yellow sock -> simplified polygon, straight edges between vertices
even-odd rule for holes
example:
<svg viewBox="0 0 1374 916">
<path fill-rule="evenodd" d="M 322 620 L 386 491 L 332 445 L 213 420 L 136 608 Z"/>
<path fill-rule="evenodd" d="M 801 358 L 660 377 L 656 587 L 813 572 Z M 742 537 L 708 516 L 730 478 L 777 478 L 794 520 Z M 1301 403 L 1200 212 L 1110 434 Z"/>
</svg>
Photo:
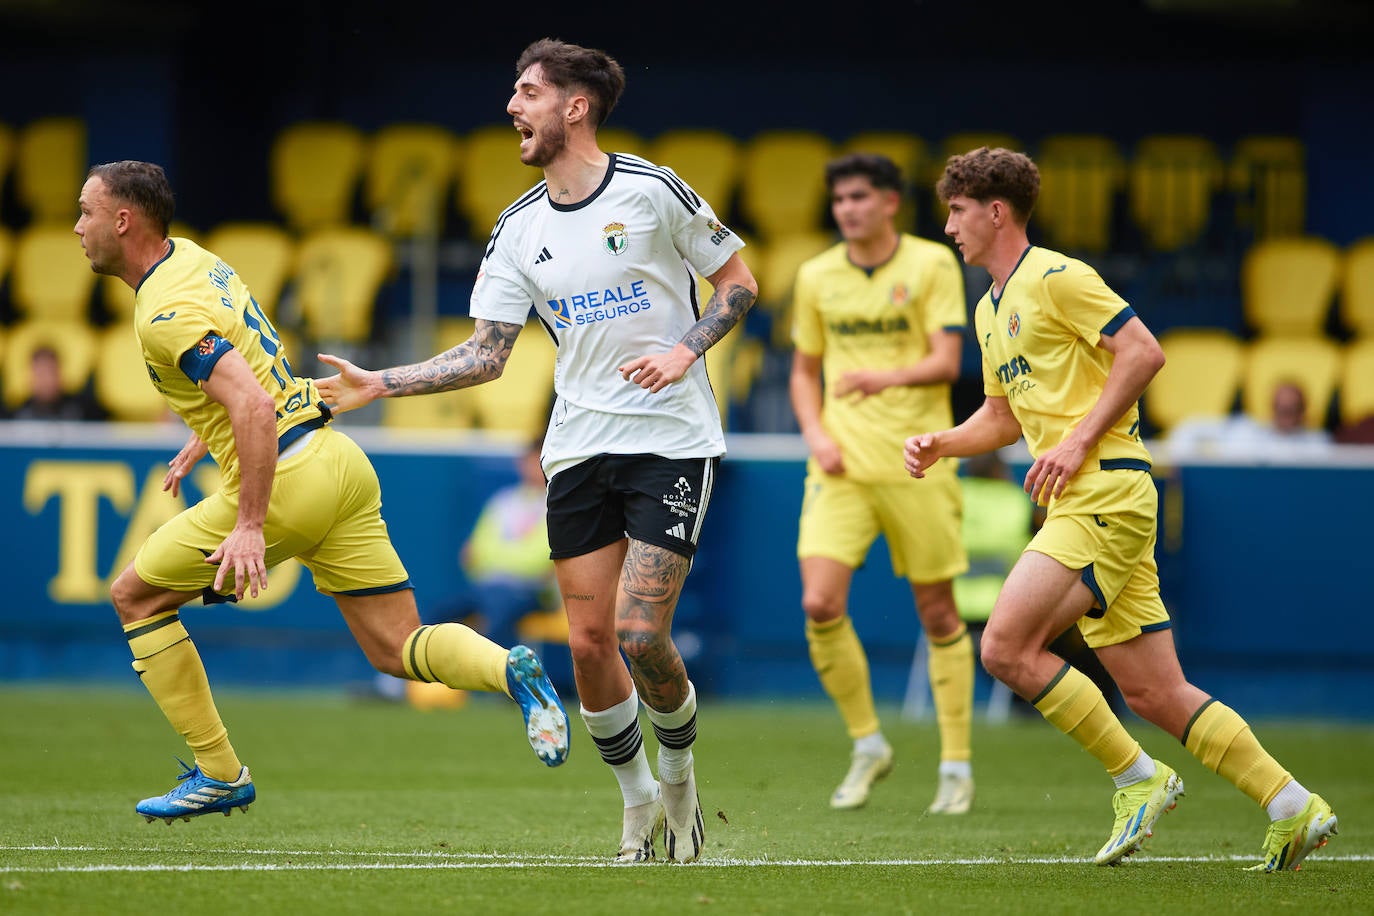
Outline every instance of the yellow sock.
<svg viewBox="0 0 1374 916">
<path fill-rule="evenodd" d="M 974 677 L 973 644 L 966 625 L 961 624 L 958 631 L 939 642 L 929 641 L 928 672 L 933 702 L 936 712 L 941 745 L 941 761 L 967 761 L 971 759 L 971 729 Z"/>
<path fill-rule="evenodd" d="M 506 678 L 508 651 L 465 625 L 454 623 L 418 627 L 405 641 L 402 656 L 406 672 L 413 679 L 426 682 L 441 682 L 452 688 L 504 693 L 509 696 Z"/>
<path fill-rule="evenodd" d="M 174 729 L 185 738 L 202 773 L 216 779 L 232 781 L 239 777 L 242 765 L 231 745 L 213 699 L 203 665 L 195 647 L 179 618 L 176 610 L 161 613 L 123 627 L 134 657 L 133 668 Z"/>
<path fill-rule="evenodd" d="M 1215 699 L 1209 699 L 1193 716 L 1183 734 L 1184 747 L 1209 769 L 1236 785 L 1242 792 L 1262 806 L 1266 806 L 1293 777 L 1258 743 L 1247 723 L 1236 712 Z"/>
<path fill-rule="evenodd" d="M 1066 664 L 1032 703 L 1048 722 L 1072 738 L 1104 765 L 1110 775 L 1117 776 L 1134 762 L 1141 752 L 1140 745 L 1130 735 L 1113 712 L 1099 688 L 1086 675 Z"/>
<path fill-rule="evenodd" d="M 808 619 L 805 627 L 811 660 L 825 690 L 836 704 L 851 737 L 855 739 L 876 733 L 880 728 L 872 693 L 867 657 L 847 614 L 835 620 L 818 625 Z"/>
</svg>

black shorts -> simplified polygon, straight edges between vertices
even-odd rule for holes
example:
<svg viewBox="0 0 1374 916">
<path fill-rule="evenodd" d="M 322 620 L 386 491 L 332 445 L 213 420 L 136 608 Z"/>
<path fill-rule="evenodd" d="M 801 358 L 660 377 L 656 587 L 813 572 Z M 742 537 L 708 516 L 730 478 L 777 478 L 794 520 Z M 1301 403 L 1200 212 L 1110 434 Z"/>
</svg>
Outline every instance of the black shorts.
<svg viewBox="0 0 1374 916">
<path fill-rule="evenodd" d="M 720 461 L 719 457 L 671 459 L 652 454 L 612 455 L 603 453 L 556 474 L 548 484 L 547 520 L 552 559 L 584 555 L 628 536 L 688 557 L 693 557 Z"/>
</svg>

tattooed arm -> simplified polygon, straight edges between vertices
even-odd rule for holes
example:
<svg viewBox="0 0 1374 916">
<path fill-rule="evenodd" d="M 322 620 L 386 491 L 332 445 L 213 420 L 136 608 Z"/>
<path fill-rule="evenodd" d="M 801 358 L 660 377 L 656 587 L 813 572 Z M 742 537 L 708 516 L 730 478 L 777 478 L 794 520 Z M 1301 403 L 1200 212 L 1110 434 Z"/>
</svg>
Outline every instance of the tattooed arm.
<svg viewBox="0 0 1374 916">
<path fill-rule="evenodd" d="M 750 309 L 758 295 L 757 282 L 739 254 L 735 253 L 708 279 L 714 289 L 701 317 L 669 352 L 637 357 L 617 368 L 624 379 L 655 392 L 683 377 L 694 362 L 736 325 Z"/>
<path fill-rule="evenodd" d="M 469 387 L 496 379 L 501 375 L 522 325 L 477 319 L 472 336 L 464 342 L 421 363 L 380 370 L 365 370 L 342 358 L 328 354 L 318 354 L 319 360 L 338 369 L 340 374 L 316 380 L 316 386 L 329 408 L 336 413 L 363 406 L 378 398 L 433 393 Z"/>
</svg>

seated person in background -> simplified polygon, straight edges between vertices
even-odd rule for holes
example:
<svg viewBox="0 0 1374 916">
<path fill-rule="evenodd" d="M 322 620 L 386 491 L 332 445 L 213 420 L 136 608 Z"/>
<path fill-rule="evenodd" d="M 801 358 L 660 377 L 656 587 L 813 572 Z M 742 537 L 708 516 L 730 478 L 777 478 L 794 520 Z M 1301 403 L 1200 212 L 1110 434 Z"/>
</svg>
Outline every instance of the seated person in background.
<svg viewBox="0 0 1374 916">
<path fill-rule="evenodd" d="M 1197 418 L 1183 421 L 1167 433 L 1165 440 L 1170 455 L 1175 458 L 1199 455 L 1261 459 L 1309 457 L 1328 453 L 1333 440 L 1328 430 L 1308 427 L 1305 393 L 1299 385 L 1290 380 L 1281 382 L 1274 388 L 1271 421 L 1265 424 L 1244 413 L 1221 418 Z"/>
<path fill-rule="evenodd" d="M 39 346 L 33 350 L 30 364 L 31 368 L 30 397 L 9 415 L 9 419 L 24 420 L 102 420 L 107 416 L 94 399 L 84 394 L 70 394 L 64 391 L 62 384 L 60 356 L 51 346 Z"/>
</svg>

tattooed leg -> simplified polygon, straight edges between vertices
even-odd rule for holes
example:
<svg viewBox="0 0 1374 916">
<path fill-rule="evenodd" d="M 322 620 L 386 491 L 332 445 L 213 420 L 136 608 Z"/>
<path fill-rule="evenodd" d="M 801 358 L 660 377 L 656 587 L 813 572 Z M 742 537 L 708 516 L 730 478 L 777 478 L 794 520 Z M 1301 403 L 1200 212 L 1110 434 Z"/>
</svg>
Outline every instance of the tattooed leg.
<svg viewBox="0 0 1374 916">
<path fill-rule="evenodd" d="M 630 671 L 641 699 L 651 708 L 664 711 L 678 709 L 687 699 L 688 683 L 685 665 L 671 637 L 672 617 L 690 565 L 689 559 L 664 548 L 631 539 L 622 572 L 621 587 L 616 609 L 616 626 L 619 643 L 629 663 Z"/>
</svg>

